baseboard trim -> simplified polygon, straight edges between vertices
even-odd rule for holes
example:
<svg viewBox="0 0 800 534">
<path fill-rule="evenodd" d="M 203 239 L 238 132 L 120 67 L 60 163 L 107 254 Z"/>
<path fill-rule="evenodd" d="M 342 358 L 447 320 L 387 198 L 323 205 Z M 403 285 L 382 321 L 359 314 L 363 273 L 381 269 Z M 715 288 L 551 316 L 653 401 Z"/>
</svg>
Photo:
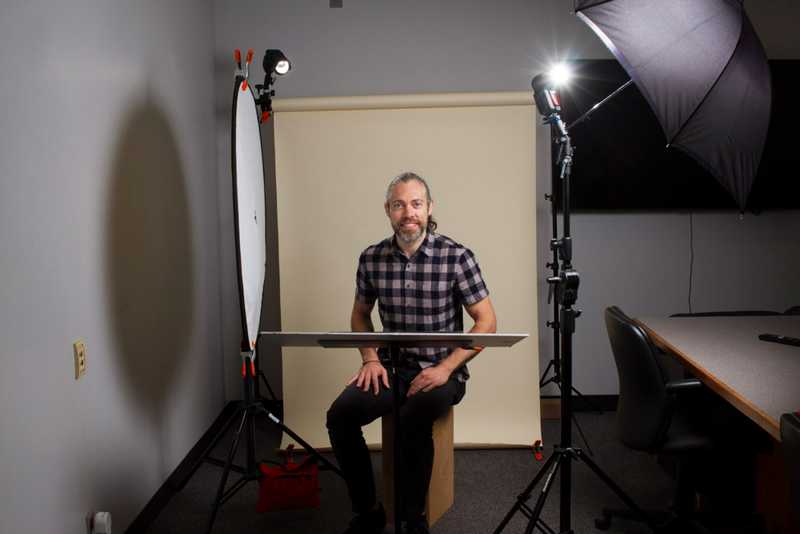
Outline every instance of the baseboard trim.
<svg viewBox="0 0 800 534">
<path fill-rule="evenodd" d="M 237 409 L 241 401 L 229 401 L 221 412 L 196 444 L 189 451 L 186 456 L 160 487 L 125 531 L 126 534 L 141 534 L 147 531 L 160 512 L 164 509 L 172 497 L 176 493 L 183 482 L 197 463 L 202 461 L 202 455 L 207 447 L 222 428 L 225 423 Z"/>
</svg>

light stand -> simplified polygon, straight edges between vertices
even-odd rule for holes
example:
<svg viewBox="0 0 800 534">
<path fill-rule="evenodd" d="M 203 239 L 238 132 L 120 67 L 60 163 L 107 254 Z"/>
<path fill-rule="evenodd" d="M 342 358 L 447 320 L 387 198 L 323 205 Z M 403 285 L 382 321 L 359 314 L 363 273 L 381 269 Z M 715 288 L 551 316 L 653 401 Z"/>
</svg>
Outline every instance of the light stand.
<svg viewBox="0 0 800 534">
<path fill-rule="evenodd" d="M 242 327 L 241 357 L 242 399 L 205 446 L 201 455 L 190 464 L 188 472 L 176 480 L 176 490 L 180 491 L 204 461 L 223 468 L 205 532 L 211 532 L 220 507 L 248 483 L 259 480 L 263 476 L 256 458 L 255 426 L 257 416 L 275 426 L 303 447 L 321 466 L 342 476 L 342 472 L 266 408 L 269 403 L 258 394 L 258 379 L 261 375 L 275 402 L 275 397 L 264 374 L 256 369 L 256 348 L 260 337 L 257 330 L 260 321 L 261 299 L 263 287 L 263 248 L 258 247 L 263 241 L 263 205 L 259 206 L 257 200 L 263 201 L 263 166 L 261 158 L 261 141 L 255 97 L 251 94 L 248 79 L 249 66 L 253 57 L 252 49 L 248 50 L 243 67 L 241 51 L 237 49 L 234 56 L 237 67 L 232 110 L 232 174 L 233 180 L 236 257 Z M 212 455 L 215 448 L 235 424 L 235 432 L 225 460 L 215 459 Z M 282 68 L 272 65 L 279 75 L 289 71 L 288 60 L 280 53 L 284 64 Z M 239 465 L 235 461 L 242 440 L 244 444 L 244 463 Z M 229 488 L 227 484 L 231 471 L 241 475 Z M 257 300 L 246 298 L 254 292 L 259 296 Z M 262 269 L 260 273 L 252 267 L 259 264 Z M 274 81 L 271 71 L 267 71 L 270 80 Z M 239 94 L 246 95 L 240 101 Z"/>
<path fill-rule="evenodd" d="M 262 63 L 265 74 L 263 84 L 256 84 L 255 87 L 257 96 L 255 100 L 261 111 L 259 122 L 264 123 L 268 120 L 272 112 L 272 99 L 275 95 L 274 85 L 277 76 L 283 76 L 291 70 L 291 63 L 282 51 L 278 49 L 266 49 Z M 260 360 L 256 360 L 255 398 L 264 404 L 265 408 L 279 411 L 282 415 L 283 403 L 276 396 L 265 374 L 260 366 Z M 260 387 L 262 380 L 270 395 L 271 399 L 261 396 Z M 248 68 L 253 56 L 253 52 L 251 48 L 248 52 L 245 69 Z M 239 69 L 242 70 L 240 55 L 237 51 L 236 57 Z M 247 78 L 249 71 L 245 70 L 242 75 Z"/>
<path fill-rule="evenodd" d="M 553 453 L 513 505 L 494 532 L 499 534 L 518 511 L 529 519 L 524 534 L 531 534 L 536 527 L 546 534 L 556 532 L 541 520 L 541 512 L 551 489 L 556 474 L 560 467 L 560 534 L 571 534 L 572 460 L 581 460 L 643 521 L 655 531 L 658 527 L 652 519 L 588 456 L 580 448 L 572 446 L 572 373 L 573 335 L 575 331 L 575 322 L 581 312 L 573 307 L 577 301 L 580 279 L 579 274 L 572 266 L 572 243 L 570 221 L 570 178 L 574 151 L 567 128 L 560 115 L 561 105 L 557 87 L 544 75 L 540 74 L 533 79 L 534 98 L 545 124 L 550 124 L 554 140 L 559 146 L 559 156 L 563 227 L 564 236 L 560 239 L 553 239 L 551 246 L 561 262 L 560 269 L 547 280 L 552 289 L 558 311 L 560 336 L 561 424 L 560 443 L 554 447 Z M 534 507 L 530 508 L 527 503 L 536 487 L 544 476 L 544 482 Z"/>
<path fill-rule="evenodd" d="M 291 69 L 291 63 L 281 50 L 275 49 L 266 49 L 262 64 L 265 74 L 263 84 L 258 84 L 255 86 L 258 96 L 256 102 L 261 110 L 261 115 L 260 122 L 266 122 L 269 118 L 272 112 L 272 99 L 275 95 L 275 91 L 272 87 L 276 80 L 276 76 L 282 76 L 288 73 Z"/>
<path fill-rule="evenodd" d="M 553 329 L 553 357 L 548 363 L 540 379 L 539 386 L 540 390 L 548 384 L 553 383 L 561 390 L 563 386 L 561 376 L 560 339 L 559 302 L 553 299 L 554 285 L 549 283 L 548 298 L 548 304 L 553 304 L 553 316 L 554 320 L 546 322 L 546 326 Z M 552 254 L 552 261 L 547 263 L 546 267 L 552 270 L 552 275 L 547 281 L 558 277 L 560 268 L 559 259 L 557 208 L 555 194 L 558 184 L 555 173 L 551 172 L 551 192 L 545 195 L 545 199 L 551 203 L 551 221 L 552 237 L 550 243 L 550 247 Z M 573 421 L 589 454 L 593 455 L 590 445 L 577 419 L 573 412 Z M 603 413 L 600 409 L 586 397 L 573 385 L 570 389 L 596 412 Z M 555 161 L 560 161 L 564 144 L 558 144 L 559 151 L 557 157 L 553 151 L 553 157 Z M 551 138 L 555 141 L 557 133 L 555 125 L 550 126 Z M 553 370 L 553 375 L 547 379 L 549 371 Z"/>
<path fill-rule="evenodd" d="M 549 384 L 553 383 L 562 388 L 560 354 L 560 324 L 558 320 L 546 321 L 546 326 L 552 328 L 554 333 L 553 350 L 553 356 L 542 374 L 539 384 L 540 389 Z M 552 269 L 552 277 L 548 280 L 557 278 L 559 273 L 558 234 L 557 206 L 554 193 L 557 188 L 557 181 L 552 174 L 551 193 L 544 196 L 551 204 L 551 217 L 552 237 L 550 247 L 553 256 L 552 261 L 547 263 L 546 267 Z M 630 79 L 602 100 L 598 102 L 572 123 L 569 127 L 574 128 L 586 120 L 599 108 L 634 82 Z M 557 129 L 555 125 L 551 123 L 551 136 L 554 146 L 558 147 L 558 155 L 554 158 L 556 162 L 561 161 L 564 144 L 559 142 L 561 133 Z M 550 283 L 548 297 L 548 304 L 552 302 L 554 320 L 559 317 L 559 302 L 552 299 L 554 289 L 554 285 Z M 602 413 L 602 411 L 592 403 L 573 385 L 572 390 L 588 405 L 593 407 L 595 411 Z M 576 425 L 591 455 L 591 450 L 580 427 L 575 419 Z M 553 376 L 547 379 L 547 375 L 552 368 Z M 560 100 L 556 106 L 560 111 Z"/>
</svg>

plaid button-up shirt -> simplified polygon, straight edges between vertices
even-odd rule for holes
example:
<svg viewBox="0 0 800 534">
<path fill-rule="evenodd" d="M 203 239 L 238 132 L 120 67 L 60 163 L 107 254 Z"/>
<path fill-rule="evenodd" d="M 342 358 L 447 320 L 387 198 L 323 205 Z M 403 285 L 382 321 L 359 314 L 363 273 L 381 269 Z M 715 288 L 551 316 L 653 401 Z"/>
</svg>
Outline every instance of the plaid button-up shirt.
<svg viewBox="0 0 800 534">
<path fill-rule="evenodd" d="M 489 293 L 474 255 L 469 249 L 445 236 L 429 232 L 418 250 L 408 259 L 396 244 L 394 236 L 364 249 L 358 261 L 356 298 L 371 307 L 378 300 L 379 313 L 384 330 L 388 332 L 463 332 L 463 319 L 462 306 L 476 303 L 487 297 Z M 444 348 L 409 348 L 402 353 L 407 363 L 426 367 L 436 364 L 448 355 L 452 349 Z M 466 366 L 456 371 L 458 379 L 465 381 L 469 375 Z M 383 360 L 388 358 L 387 349 L 380 349 L 379 354 Z"/>
</svg>

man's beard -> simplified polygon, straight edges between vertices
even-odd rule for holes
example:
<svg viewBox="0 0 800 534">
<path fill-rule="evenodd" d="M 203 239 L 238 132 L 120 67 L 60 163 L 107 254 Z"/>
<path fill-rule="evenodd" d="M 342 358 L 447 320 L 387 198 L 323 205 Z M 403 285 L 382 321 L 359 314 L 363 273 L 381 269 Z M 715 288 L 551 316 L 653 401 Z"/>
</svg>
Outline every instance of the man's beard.
<svg viewBox="0 0 800 534">
<path fill-rule="evenodd" d="M 419 222 L 414 230 L 408 231 L 402 229 L 402 223 L 394 227 L 395 233 L 397 239 L 405 244 L 411 244 L 418 240 L 422 236 L 425 231 L 425 225 L 421 222 Z"/>
</svg>

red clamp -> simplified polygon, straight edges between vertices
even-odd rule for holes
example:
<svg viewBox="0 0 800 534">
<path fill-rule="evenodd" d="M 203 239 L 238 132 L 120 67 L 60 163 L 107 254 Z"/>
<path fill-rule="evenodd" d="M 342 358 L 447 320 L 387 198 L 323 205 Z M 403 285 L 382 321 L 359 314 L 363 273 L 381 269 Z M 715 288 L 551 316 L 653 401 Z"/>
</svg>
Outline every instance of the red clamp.
<svg viewBox="0 0 800 534">
<path fill-rule="evenodd" d="M 533 443 L 533 448 L 534 456 L 537 461 L 542 461 L 543 459 L 543 455 L 542 451 L 543 449 L 541 440 L 536 440 L 534 444 Z"/>
<path fill-rule="evenodd" d="M 249 360 L 249 367 L 252 378 L 256 376 L 254 361 L 255 354 L 252 352 L 244 352 L 244 351 L 239 354 L 241 354 L 242 362 L 241 373 L 243 378 L 247 376 L 248 362 Z"/>
<path fill-rule="evenodd" d="M 238 68 L 237 75 L 242 75 L 241 91 L 246 91 L 248 87 L 248 76 L 249 66 L 253 60 L 254 52 L 252 48 L 247 50 L 245 68 L 242 67 L 242 55 L 241 50 L 237 48 L 234 52 L 234 59 Z"/>
</svg>

